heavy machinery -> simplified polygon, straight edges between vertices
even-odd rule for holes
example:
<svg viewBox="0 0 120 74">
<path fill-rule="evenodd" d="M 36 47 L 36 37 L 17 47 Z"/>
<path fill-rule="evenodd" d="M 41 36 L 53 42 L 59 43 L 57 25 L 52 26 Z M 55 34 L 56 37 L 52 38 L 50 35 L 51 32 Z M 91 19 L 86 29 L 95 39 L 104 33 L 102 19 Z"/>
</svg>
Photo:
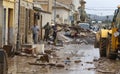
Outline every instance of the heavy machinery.
<svg viewBox="0 0 120 74">
<path fill-rule="evenodd" d="M 111 26 L 111 29 L 102 29 L 98 32 L 96 34 L 95 47 L 99 48 L 100 50 L 100 56 L 103 57 L 107 57 L 111 59 L 116 59 L 119 54 L 120 48 L 120 7 L 119 5 L 117 10 L 116 8 L 113 19 Z"/>
</svg>

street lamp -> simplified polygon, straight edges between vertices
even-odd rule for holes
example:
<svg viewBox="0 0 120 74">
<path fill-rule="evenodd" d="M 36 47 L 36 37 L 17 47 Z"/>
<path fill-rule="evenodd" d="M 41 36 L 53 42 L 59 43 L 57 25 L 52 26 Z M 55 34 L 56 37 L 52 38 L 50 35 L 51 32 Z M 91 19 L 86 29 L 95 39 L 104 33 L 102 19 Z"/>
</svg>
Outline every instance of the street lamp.
<svg viewBox="0 0 120 74">
<path fill-rule="evenodd" d="M 19 0 L 18 5 L 18 26 L 17 37 L 17 41 L 16 48 L 18 52 L 20 48 L 20 0 Z"/>
</svg>

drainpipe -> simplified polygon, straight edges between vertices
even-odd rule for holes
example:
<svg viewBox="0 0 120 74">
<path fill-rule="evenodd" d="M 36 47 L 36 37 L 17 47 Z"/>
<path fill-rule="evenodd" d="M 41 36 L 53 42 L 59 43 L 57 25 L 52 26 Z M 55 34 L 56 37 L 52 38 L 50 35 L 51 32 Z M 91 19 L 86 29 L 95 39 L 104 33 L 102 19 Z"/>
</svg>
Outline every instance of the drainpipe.
<svg viewBox="0 0 120 74">
<path fill-rule="evenodd" d="M 3 32 L 4 34 L 3 30 L 4 20 L 4 11 L 3 4 L 3 0 L 0 0 L 0 18 L 1 16 L 0 21 L 0 47 L 4 46 L 3 45 Z"/>
<path fill-rule="evenodd" d="M 56 22 L 56 0 L 54 0 L 54 9 L 55 7 L 54 12 L 54 25 Z"/>
<path fill-rule="evenodd" d="M 18 5 L 18 25 L 17 38 L 17 42 L 16 47 L 16 51 L 19 51 L 20 49 L 20 0 L 19 0 Z"/>
</svg>

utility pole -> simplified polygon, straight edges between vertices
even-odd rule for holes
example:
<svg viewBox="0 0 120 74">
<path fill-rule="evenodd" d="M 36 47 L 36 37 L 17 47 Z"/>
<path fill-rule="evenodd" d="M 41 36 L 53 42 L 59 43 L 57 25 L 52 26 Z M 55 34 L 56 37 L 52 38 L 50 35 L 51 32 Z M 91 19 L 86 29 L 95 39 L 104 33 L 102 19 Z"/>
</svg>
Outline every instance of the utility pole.
<svg viewBox="0 0 120 74">
<path fill-rule="evenodd" d="M 55 7 L 54 12 L 54 25 L 56 22 L 56 0 L 54 0 L 54 9 Z"/>
<path fill-rule="evenodd" d="M 17 38 L 17 42 L 16 47 L 16 51 L 19 51 L 20 47 L 20 0 L 19 0 L 18 5 L 18 25 Z"/>
<path fill-rule="evenodd" d="M 109 16 L 108 15 L 106 16 L 107 22 L 107 28 L 109 28 Z"/>
</svg>

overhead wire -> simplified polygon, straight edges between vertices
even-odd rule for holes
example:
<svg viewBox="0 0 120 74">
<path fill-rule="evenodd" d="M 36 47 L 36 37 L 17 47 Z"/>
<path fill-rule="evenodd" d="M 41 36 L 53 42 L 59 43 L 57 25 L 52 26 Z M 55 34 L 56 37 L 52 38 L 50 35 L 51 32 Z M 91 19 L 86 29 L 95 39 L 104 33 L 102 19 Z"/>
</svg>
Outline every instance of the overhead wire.
<svg viewBox="0 0 120 74">
<path fill-rule="evenodd" d="M 114 11 L 116 9 L 104 8 L 85 8 L 86 10 L 99 11 Z"/>
</svg>

